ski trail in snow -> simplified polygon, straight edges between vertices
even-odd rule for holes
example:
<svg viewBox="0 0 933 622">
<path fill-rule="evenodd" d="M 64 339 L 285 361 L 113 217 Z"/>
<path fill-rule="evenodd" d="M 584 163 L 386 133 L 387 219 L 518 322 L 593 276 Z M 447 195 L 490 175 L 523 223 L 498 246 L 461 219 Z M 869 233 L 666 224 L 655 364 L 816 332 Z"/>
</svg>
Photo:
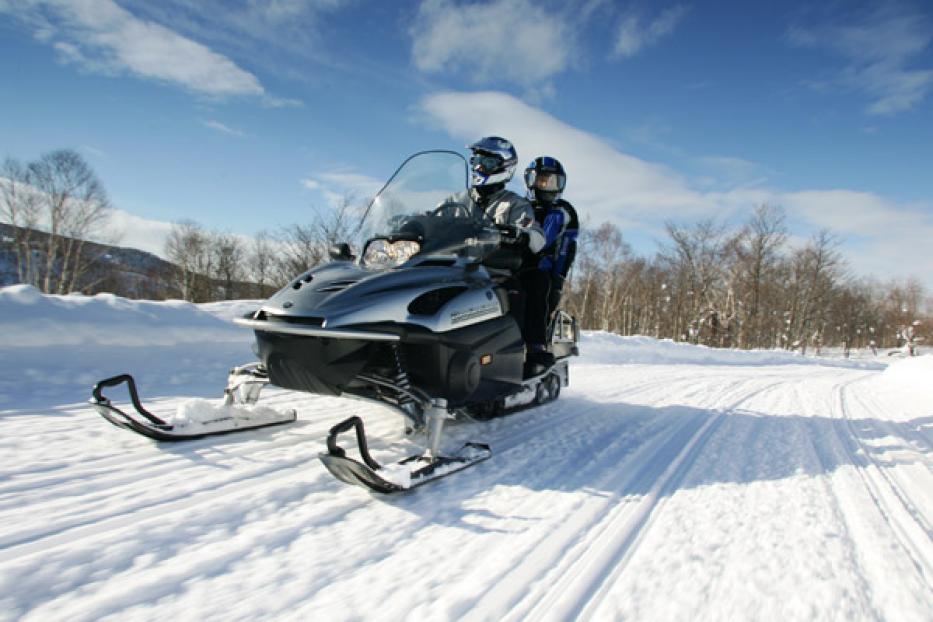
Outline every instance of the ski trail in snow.
<svg viewBox="0 0 933 622">
<path fill-rule="evenodd" d="M 606 521 L 605 535 L 590 545 L 585 555 L 592 558 L 581 560 L 577 565 L 583 564 L 584 572 L 573 579 L 572 587 L 561 586 L 552 594 L 569 594 L 571 598 L 550 595 L 528 614 L 528 619 L 590 619 L 606 593 L 606 588 L 614 583 L 625 569 L 626 563 L 650 526 L 653 515 L 662 510 L 665 500 L 677 489 L 704 446 L 729 414 L 754 397 L 774 388 L 780 383 L 771 383 L 744 396 L 705 421 L 686 442 L 676 445 L 682 447 L 659 476 L 646 479 L 653 482 L 649 491 L 634 507 L 614 509 L 621 515 Z M 574 576 L 564 571 L 564 576 Z"/>
<path fill-rule="evenodd" d="M 868 463 L 856 469 L 870 497 L 900 543 L 904 553 L 909 557 L 930 588 L 933 589 L 933 561 L 927 552 L 933 542 L 933 532 L 924 516 L 917 510 L 913 503 L 883 466 L 879 464 L 872 452 L 862 441 L 854 429 L 847 395 L 850 387 L 856 380 L 834 387 L 833 398 L 835 413 L 843 424 L 843 430 L 836 430 L 842 447 L 853 464 L 859 464 L 860 460 Z"/>
<path fill-rule="evenodd" d="M 771 382 L 748 393 L 745 387 L 749 382 L 743 381 L 723 390 L 717 397 L 721 401 L 727 395 L 742 394 L 733 403 L 706 416 L 697 416 L 666 428 L 613 468 L 601 468 L 603 475 L 589 484 L 598 489 L 620 491 L 636 487 L 648 489 L 643 495 L 609 498 L 589 509 L 585 516 L 576 516 L 548 535 L 546 543 L 532 551 L 521 564 L 496 581 L 493 589 L 480 597 L 470 615 L 471 619 L 495 619 L 504 611 L 503 620 L 573 619 L 586 614 L 587 605 L 598 604 L 602 586 L 613 582 L 625 567 L 625 560 L 635 548 L 653 513 L 659 511 L 665 499 L 681 481 L 705 443 L 721 423 L 724 416 L 758 394 L 772 389 L 780 383 Z M 513 593 L 518 577 L 539 576 L 535 586 L 524 595 Z M 669 380 L 658 385 L 672 386 Z"/>
</svg>

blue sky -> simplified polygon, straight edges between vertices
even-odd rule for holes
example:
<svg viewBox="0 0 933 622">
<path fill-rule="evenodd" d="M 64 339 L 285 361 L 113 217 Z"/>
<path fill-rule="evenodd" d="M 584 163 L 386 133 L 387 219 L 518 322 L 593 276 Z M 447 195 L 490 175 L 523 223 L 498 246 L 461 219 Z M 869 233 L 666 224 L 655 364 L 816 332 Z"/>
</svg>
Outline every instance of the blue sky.
<svg viewBox="0 0 933 622">
<path fill-rule="evenodd" d="M 168 222 L 190 217 L 207 226 L 243 234 L 299 222 L 348 191 L 370 194 L 408 153 L 427 148 L 459 148 L 483 134 L 498 133 L 515 141 L 522 163 L 544 153 L 560 158 L 570 175 L 566 195 L 591 224 L 614 220 L 641 252 L 652 252 L 666 219 L 687 224 L 708 216 L 739 222 L 760 202 L 783 205 L 797 237 L 828 226 L 845 240 L 844 250 L 856 272 L 886 277 L 916 274 L 933 290 L 933 285 L 933 104 L 933 6 L 928 2 L 769 2 L 709 2 L 675 3 L 521 0 L 379 2 L 359 0 L 281 0 L 228 3 L 211 0 L 0 0 L 0 156 L 28 160 L 56 147 L 78 148 L 98 172 L 120 214 L 125 243 L 158 250 Z"/>
</svg>

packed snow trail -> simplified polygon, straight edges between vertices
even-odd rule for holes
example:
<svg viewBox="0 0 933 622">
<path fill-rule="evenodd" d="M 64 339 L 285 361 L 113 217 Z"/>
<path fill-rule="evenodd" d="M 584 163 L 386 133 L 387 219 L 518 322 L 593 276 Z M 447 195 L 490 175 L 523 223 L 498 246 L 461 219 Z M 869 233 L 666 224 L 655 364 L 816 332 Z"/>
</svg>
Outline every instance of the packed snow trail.
<svg viewBox="0 0 933 622">
<path fill-rule="evenodd" d="M 155 413 L 169 415 L 189 398 L 219 396 L 227 368 L 249 360 L 250 335 L 213 317 L 239 314 L 241 306 L 135 302 L 112 298 L 38 297 L 23 289 L 0 290 L 0 324 L 17 321 L 17 341 L 0 343 L 0 620 L 196 619 L 467 619 L 471 620 L 658 619 L 857 619 L 928 620 L 933 603 L 933 406 L 922 379 L 931 362 L 897 362 L 882 374 L 886 359 L 855 361 L 805 359 L 779 353 L 721 352 L 641 338 L 588 334 L 571 369 L 571 385 L 556 403 L 485 423 L 451 423 L 446 446 L 474 439 L 492 445 L 491 460 L 406 495 L 384 497 L 335 481 L 317 460 L 329 426 L 354 413 L 365 418 L 375 459 L 386 462 L 411 453 L 423 439 L 405 437 L 400 419 L 381 406 L 272 389 L 264 392 L 263 405 L 299 410 L 295 425 L 163 446 L 111 426 L 83 403 L 91 386 L 87 377 L 130 371 L 139 376 L 142 397 Z M 51 316 L 95 336 L 60 346 L 40 326 Z M 152 320 L 167 332 L 151 347 L 136 330 L 136 345 L 120 346 L 119 333 Z"/>
</svg>

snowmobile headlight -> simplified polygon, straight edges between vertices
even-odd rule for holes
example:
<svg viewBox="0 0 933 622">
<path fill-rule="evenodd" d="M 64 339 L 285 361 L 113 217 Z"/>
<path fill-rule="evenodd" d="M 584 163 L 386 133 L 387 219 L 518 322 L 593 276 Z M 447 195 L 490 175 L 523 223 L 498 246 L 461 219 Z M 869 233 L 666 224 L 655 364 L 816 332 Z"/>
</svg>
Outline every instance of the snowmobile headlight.
<svg viewBox="0 0 933 622">
<path fill-rule="evenodd" d="M 402 240 L 393 242 L 383 239 L 377 239 L 369 242 L 363 257 L 363 263 L 368 266 L 375 267 L 390 267 L 397 266 L 407 261 L 420 251 L 420 245 L 417 241 Z"/>
</svg>

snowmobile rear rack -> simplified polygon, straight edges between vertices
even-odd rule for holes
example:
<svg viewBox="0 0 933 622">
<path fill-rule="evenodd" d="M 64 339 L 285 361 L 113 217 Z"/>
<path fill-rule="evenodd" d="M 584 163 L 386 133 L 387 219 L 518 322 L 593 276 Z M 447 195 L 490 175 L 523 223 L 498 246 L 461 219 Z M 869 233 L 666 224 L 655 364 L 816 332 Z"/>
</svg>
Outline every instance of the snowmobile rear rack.
<svg viewBox="0 0 933 622">
<path fill-rule="evenodd" d="M 440 429 L 444 416 L 432 413 L 429 422 L 432 446 L 425 454 L 415 454 L 387 467 L 380 465 L 369 453 L 362 419 L 355 415 L 331 427 L 327 440 L 328 453 L 320 453 L 319 458 L 334 477 L 346 483 L 363 487 L 379 493 L 393 493 L 408 490 L 464 469 L 490 457 L 492 452 L 488 445 L 480 443 L 466 443 L 456 454 L 448 456 L 436 456 L 436 446 L 440 436 Z M 362 462 L 346 457 L 346 451 L 337 444 L 337 437 L 353 429 L 356 434 L 358 449 Z"/>
<path fill-rule="evenodd" d="M 191 440 L 215 435 L 226 434 L 293 422 L 296 418 L 296 411 L 277 412 L 269 408 L 238 412 L 236 407 L 256 404 L 262 385 L 268 382 L 267 376 L 254 364 L 231 369 L 225 394 L 224 406 L 230 410 L 213 420 L 189 422 L 184 425 L 173 425 L 151 413 L 142 405 L 134 378 L 128 374 L 122 374 L 99 381 L 93 388 L 90 403 L 98 413 L 113 425 L 161 442 Z M 126 383 L 132 405 L 138 416 L 130 414 L 115 406 L 102 392 L 105 387 L 116 387 Z"/>
</svg>

